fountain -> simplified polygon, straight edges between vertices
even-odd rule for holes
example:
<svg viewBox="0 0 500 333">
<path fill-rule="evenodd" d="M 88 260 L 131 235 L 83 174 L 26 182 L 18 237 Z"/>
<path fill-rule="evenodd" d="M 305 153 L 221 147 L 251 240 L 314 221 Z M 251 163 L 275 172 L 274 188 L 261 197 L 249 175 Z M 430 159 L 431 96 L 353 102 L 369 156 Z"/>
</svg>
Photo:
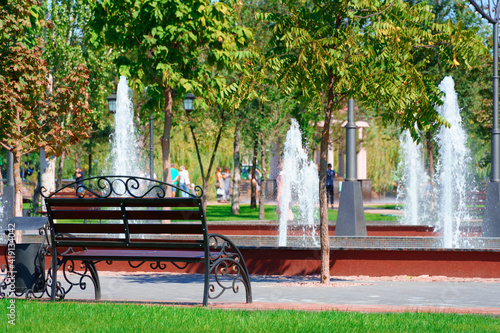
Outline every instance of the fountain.
<svg viewBox="0 0 500 333">
<path fill-rule="evenodd" d="M 115 119 L 115 132 L 110 136 L 111 144 L 111 174 L 116 175 L 122 175 L 141 176 L 138 149 L 138 138 L 134 123 L 134 118 L 133 105 L 131 99 L 132 93 L 128 86 L 126 77 L 121 75 L 117 90 L 117 97 Z"/>
<path fill-rule="evenodd" d="M 421 144 L 416 144 L 411 137 L 409 130 L 405 130 L 400 137 L 400 161 L 398 164 L 398 173 L 401 177 L 398 185 L 397 202 L 404 200 L 403 214 L 400 220 L 402 224 L 409 225 L 419 225 L 424 224 L 429 212 L 429 201 L 430 191 L 427 187 L 429 180 L 428 176 L 424 169 L 422 161 L 422 149 Z"/>
<path fill-rule="evenodd" d="M 469 219 L 468 215 L 465 209 L 466 205 L 465 198 L 467 188 L 471 191 L 471 187 L 467 184 L 468 172 L 468 166 L 471 160 L 467 146 L 467 135 L 463 127 L 458 105 L 457 96 L 454 89 L 454 80 L 450 77 L 445 77 L 438 88 L 444 92 L 443 105 L 437 109 L 438 113 L 442 116 L 450 123 L 451 127 L 441 126 L 436 138 L 439 148 L 439 153 L 440 159 L 437 166 L 436 179 L 437 186 L 441 190 L 438 194 L 439 202 L 439 218 L 442 222 L 440 226 L 442 229 L 444 241 L 444 247 L 456 247 L 460 246 L 460 224 L 464 221 Z"/>
<path fill-rule="evenodd" d="M 411 210 L 418 217 L 402 224 L 396 221 L 367 221 L 367 237 L 334 236 L 335 224 L 332 220 L 329 225 L 330 245 L 330 272 L 332 276 L 360 275 L 379 276 L 404 275 L 413 276 L 424 275 L 437 276 L 494 278 L 500 276 L 500 238 L 471 237 L 475 231 L 458 241 L 454 240 L 458 233 L 464 214 L 451 210 L 452 219 L 445 225 L 453 231 L 445 233 L 442 225 L 434 226 L 425 225 L 418 212 L 422 212 L 425 201 L 420 199 L 427 191 L 422 190 L 422 181 L 409 180 L 416 175 L 422 177 L 423 173 L 417 169 L 405 178 L 406 199 L 415 193 L 414 206 Z M 293 119 L 287 138 L 283 160 L 283 182 L 290 190 L 285 211 L 291 206 L 298 221 L 290 221 L 284 213 L 279 221 L 211 221 L 207 222 L 209 232 L 227 235 L 240 248 L 250 274 L 277 275 L 306 275 L 319 274 L 321 265 L 321 249 L 315 240 L 311 241 L 317 230 L 318 183 L 316 166 L 309 162 L 306 151 L 302 145 L 300 131 L 297 122 Z M 455 187 L 462 188 L 462 181 L 455 184 L 452 175 L 457 168 L 449 168 L 442 163 L 458 158 L 445 157 L 440 164 L 435 189 L 436 193 L 453 193 L 440 200 L 433 215 L 444 214 L 443 205 L 453 207 L 460 204 L 460 194 L 455 194 Z M 450 108 L 458 113 L 455 94 L 448 91 L 454 86 L 447 80 L 440 86 L 446 94 L 445 104 L 440 112 L 454 126 L 461 123 L 449 118 L 444 109 Z M 406 163 L 407 167 L 420 167 L 422 154 L 410 138 L 408 133 L 404 133 L 402 141 L 409 148 L 408 158 L 419 158 L 416 162 Z M 457 138 L 447 141 L 441 138 L 451 134 L 442 130 L 439 135 L 439 151 L 442 156 L 458 148 L 449 149 L 447 145 L 459 143 Z M 183 271 L 172 265 L 168 265 L 165 271 L 178 272 L 204 272 L 204 265 L 190 265 Z M 98 270 L 108 270 L 127 271 L 132 269 L 126 264 L 109 266 L 104 263 L 98 263 Z M 122 153 L 130 158 L 137 149 L 133 146 Z M 138 173 L 117 168 L 119 174 L 130 173 Z M 123 77 L 121 81 L 128 98 L 126 83 Z M 455 185 L 445 188 L 445 181 Z M 452 240 L 445 240 L 443 245 L 443 234 Z M 463 139 L 465 133 L 456 132 Z M 453 199 L 450 204 L 444 200 Z M 468 248 L 462 248 L 467 241 Z M 445 221 L 439 217 L 435 221 Z M 460 155 L 466 160 L 466 155 Z M 313 175 L 317 178 L 307 178 Z"/>
<path fill-rule="evenodd" d="M 302 145 L 302 137 L 298 122 L 292 118 L 290 129 L 287 133 L 281 166 L 282 170 L 279 177 L 280 186 L 279 211 L 279 246 L 287 246 L 287 234 L 288 224 L 293 217 L 290 211 L 299 210 L 299 217 L 297 224 L 301 227 L 303 236 L 303 245 L 310 244 L 317 246 L 319 245 L 316 239 L 316 229 L 319 223 L 319 183 L 318 170 L 315 164 L 310 161 L 307 150 Z M 293 207 L 294 201 L 299 206 Z"/>
<path fill-rule="evenodd" d="M 441 126 L 436 137 L 436 142 L 439 148 L 439 156 L 435 178 L 432 183 L 423 169 L 421 146 L 415 144 L 407 131 L 402 134 L 401 141 L 403 159 L 397 168 L 403 169 L 398 196 L 404 196 L 404 216 L 400 222 L 413 225 L 424 224 L 435 224 L 437 229 L 443 235 L 443 247 L 448 248 L 455 248 L 466 245 L 462 239 L 461 224 L 469 219 L 467 212 L 465 198 L 467 189 L 472 190 L 471 185 L 467 184 L 468 172 L 468 166 L 471 161 L 467 146 L 467 135 L 462 125 L 457 98 L 454 88 L 454 80 L 450 77 L 445 77 L 438 88 L 444 93 L 443 104 L 436 109 L 439 114 L 450 123 L 451 127 Z M 432 199 L 435 195 L 436 199 L 435 216 L 433 220 L 430 213 L 434 210 Z"/>
<path fill-rule="evenodd" d="M 475 249 L 451 248 L 443 248 L 442 230 L 426 225 L 402 225 L 396 221 L 367 221 L 367 237 L 350 237 L 334 236 L 335 228 L 334 222 L 330 221 L 329 231 L 331 255 L 330 271 L 332 275 L 365 275 L 376 276 L 399 275 L 441 275 L 461 277 L 497 277 L 500 273 L 500 238 L 487 239 L 475 237 Z M 313 175 L 317 177 L 317 167 L 310 163 L 301 141 L 301 134 L 297 122 L 293 119 L 287 136 L 282 164 L 282 185 L 289 195 L 283 197 L 283 206 L 279 221 L 208 221 L 209 232 L 228 235 L 241 250 L 248 268 L 251 274 L 307 275 L 320 273 L 321 250 L 316 242 L 309 239 L 315 234 L 317 225 L 318 187 L 318 178 L 310 179 L 306 177 Z M 417 199 L 426 193 L 422 188 L 422 181 L 413 182 L 408 179 L 407 188 L 409 194 L 418 193 Z M 416 213 L 422 211 L 423 201 L 415 199 L 415 208 L 411 210 Z M 446 173 L 452 173 L 441 165 L 439 173 L 443 179 L 447 178 Z M 422 158 L 418 146 L 414 146 L 411 156 Z M 448 92 L 449 83 L 441 85 L 449 99 L 454 95 Z M 193 267 L 187 268 L 188 272 L 203 271 L 203 267 Z M 411 148 L 412 142 L 407 132 L 403 139 Z M 287 215 L 290 206 L 297 217 L 289 219 Z M 168 266 L 168 271 L 178 271 L 176 267 Z M 421 166 L 423 162 L 413 162 L 412 166 Z M 298 231 L 299 222 L 293 220 L 301 220 L 302 231 Z M 456 105 L 451 101 L 445 100 L 445 105 Z M 129 270 L 125 265 L 116 270 Z M 418 170 L 412 173 L 418 176 Z M 458 112 L 458 105 L 453 109 Z M 102 269 L 110 269 L 107 265 Z M 455 123 L 447 118 L 450 123 Z"/>
</svg>

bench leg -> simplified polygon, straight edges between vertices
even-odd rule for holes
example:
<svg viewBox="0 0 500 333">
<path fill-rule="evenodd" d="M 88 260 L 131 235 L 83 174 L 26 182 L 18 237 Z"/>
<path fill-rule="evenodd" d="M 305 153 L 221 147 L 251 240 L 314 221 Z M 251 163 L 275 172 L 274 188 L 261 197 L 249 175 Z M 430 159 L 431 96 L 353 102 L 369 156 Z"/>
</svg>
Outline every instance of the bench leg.
<svg viewBox="0 0 500 333">
<path fill-rule="evenodd" d="M 208 258 L 206 258 L 205 262 L 205 266 L 204 285 L 203 302 L 203 306 L 207 306 L 208 302 L 209 295 L 210 281 L 210 262 Z"/>
<path fill-rule="evenodd" d="M 52 271 L 52 275 L 51 294 L 51 301 L 55 301 L 56 300 L 57 286 L 57 278 L 58 264 L 57 255 L 55 249 L 52 250 L 53 253 L 52 256 L 52 265 L 51 263 Z"/>
<path fill-rule="evenodd" d="M 99 278 L 97 270 L 93 261 L 86 261 L 85 264 L 88 268 L 94 285 L 95 293 L 95 300 L 100 300 L 101 298 L 101 291 Z"/>
</svg>

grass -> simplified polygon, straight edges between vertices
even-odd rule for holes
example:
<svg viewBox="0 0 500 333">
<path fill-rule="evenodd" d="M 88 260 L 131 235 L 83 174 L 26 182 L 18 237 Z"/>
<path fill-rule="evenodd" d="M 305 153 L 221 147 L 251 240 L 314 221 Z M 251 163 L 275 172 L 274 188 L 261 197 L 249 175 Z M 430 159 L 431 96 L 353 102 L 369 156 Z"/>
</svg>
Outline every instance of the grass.
<svg viewBox="0 0 500 333">
<path fill-rule="evenodd" d="M 231 215 L 231 208 L 230 203 L 226 205 L 208 205 L 206 211 L 208 221 L 228 221 L 251 220 L 257 220 L 259 215 L 258 209 L 252 209 L 249 204 L 240 205 L 240 215 Z M 368 221 L 393 221 L 397 220 L 397 216 L 384 214 L 365 213 L 365 219 Z M 265 205 L 265 220 L 277 220 L 276 205 Z M 337 218 L 337 210 L 328 210 L 328 216 L 330 221 L 335 221 Z"/>
<path fill-rule="evenodd" d="M 208 205 L 206 209 L 207 221 L 239 221 L 258 220 L 259 214 L 259 210 L 250 208 L 250 204 L 244 204 L 240 205 L 240 215 L 231 215 L 231 204 L 224 204 L 222 205 Z M 397 216 L 393 215 L 383 214 L 365 213 L 365 221 L 397 221 Z M 265 205 L 265 220 L 277 220 L 276 205 Z M 336 221 L 337 217 L 337 210 L 328 210 L 328 217 L 330 221 Z M 72 223 L 83 223 L 83 220 L 71 220 Z M 61 223 L 68 223 L 71 222 L 67 220 Z"/>
<path fill-rule="evenodd" d="M 365 313 L 326 311 L 312 312 L 285 310 L 257 310 L 253 311 L 208 309 L 199 307 L 178 307 L 120 303 L 50 302 L 22 300 L 15 300 L 15 326 L 9 325 L 6 313 L 10 300 L 4 299 L 0 301 L 1 311 L 0 331 L 7 332 L 86 332 L 253 332 L 413 332 L 500 332 L 500 321 L 498 317 L 475 315 L 468 315 L 425 313 Z"/>
<path fill-rule="evenodd" d="M 369 205 L 365 207 L 369 208 L 386 209 L 394 209 L 392 210 L 401 209 L 403 208 L 403 205 L 401 204 L 385 204 L 381 205 Z"/>
</svg>

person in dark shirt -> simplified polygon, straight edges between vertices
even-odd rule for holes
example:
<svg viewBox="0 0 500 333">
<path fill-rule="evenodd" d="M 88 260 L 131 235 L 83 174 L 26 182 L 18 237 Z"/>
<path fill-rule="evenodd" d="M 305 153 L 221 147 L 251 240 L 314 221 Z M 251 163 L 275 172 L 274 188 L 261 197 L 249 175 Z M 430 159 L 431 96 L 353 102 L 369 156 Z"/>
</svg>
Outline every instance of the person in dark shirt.
<svg viewBox="0 0 500 333">
<path fill-rule="evenodd" d="M 329 163 L 328 166 L 326 181 L 327 199 L 327 205 L 331 205 L 332 210 L 333 209 L 334 199 L 334 186 L 335 170 L 332 169 L 332 164 Z"/>
</svg>

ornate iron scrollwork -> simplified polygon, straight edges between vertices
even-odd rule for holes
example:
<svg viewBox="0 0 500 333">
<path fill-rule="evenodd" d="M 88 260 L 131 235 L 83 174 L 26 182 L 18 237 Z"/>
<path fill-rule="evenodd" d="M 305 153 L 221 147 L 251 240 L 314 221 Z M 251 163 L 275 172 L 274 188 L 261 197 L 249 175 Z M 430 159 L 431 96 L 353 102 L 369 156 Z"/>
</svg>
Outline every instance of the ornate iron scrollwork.
<svg viewBox="0 0 500 333">
<path fill-rule="evenodd" d="M 244 285 L 246 293 L 246 298 L 248 303 L 252 302 L 252 297 L 250 280 L 247 268 L 241 253 L 234 243 L 225 236 L 218 234 L 209 234 L 208 238 L 211 255 L 210 260 L 210 273 L 214 275 L 215 282 L 210 284 L 209 293 L 209 298 L 214 299 L 218 298 L 228 290 L 232 290 L 235 294 L 239 292 L 239 283 Z"/>
<path fill-rule="evenodd" d="M 82 290 L 85 290 L 87 286 L 85 279 L 89 279 L 92 283 L 94 287 L 96 295 L 96 299 L 100 299 L 100 284 L 95 267 L 96 262 L 87 260 L 82 260 L 80 264 L 80 271 L 75 270 L 75 261 L 81 261 L 77 259 L 73 260 L 72 259 L 68 260 L 61 258 L 57 264 L 57 269 L 63 266 L 62 272 L 64 279 L 69 286 L 64 287 L 59 280 L 57 283 L 56 296 L 56 300 L 62 300 L 74 287 L 78 287 Z M 51 292 L 50 294 L 52 283 L 52 270 L 50 267 L 48 273 L 46 293 L 50 298 Z M 72 248 L 67 248 L 69 249 L 60 255 L 63 255 L 74 252 Z M 73 275 L 77 277 L 77 281 L 74 281 Z"/>
<path fill-rule="evenodd" d="M 50 255 L 51 251 L 49 244 L 47 224 L 44 227 L 40 228 L 38 232 L 44 239 L 34 259 L 35 263 L 35 270 L 34 275 L 36 278 L 32 283 L 32 285 L 20 291 L 15 288 L 16 273 L 14 267 L 10 267 L 7 253 L 10 241 L 8 242 L 5 248 L 4 256 L 6 264 L 4 264 L 0 267 L 0 271 L 6 275 L 0 283 L 0 299 L 3 298 L 12 296 L 19 297 L 25 296 L 27 298 L 41 298 L 46 292 L 48 296 L 48 292 L 47 289 L 50 282 L 50 275 L 45 273 L 44 264 L 45 256 Z M 14 248 L 16 246 L 14 241 Z"/>
<path fill-rule="evenodd" d="M 195 186 L 195 194 L 186 191 L 181 188 L 171 184 L 157 180 L 142 177 L 128 176 L 117 176 L 112 175 L 108 176 L 104 176 L 90 177 L 64 186 L 53 193 L 49 193 L 47 189 L 42 186 L 40 192 L 43 198 L 49 198 L 54 196 L 61 192 L 74 191 L 75 196 L 80 198 L 89 197 L 105 198 L 117 196 L 130 196 L 136 198 L 153 197 L 162 198 L 166 198 L 166 188 L 170 187 L 185 193 L 190 197 L 195 198 L 199 198 L 203 196 L 203 189 L 200 185 Z"/>
</svg>

